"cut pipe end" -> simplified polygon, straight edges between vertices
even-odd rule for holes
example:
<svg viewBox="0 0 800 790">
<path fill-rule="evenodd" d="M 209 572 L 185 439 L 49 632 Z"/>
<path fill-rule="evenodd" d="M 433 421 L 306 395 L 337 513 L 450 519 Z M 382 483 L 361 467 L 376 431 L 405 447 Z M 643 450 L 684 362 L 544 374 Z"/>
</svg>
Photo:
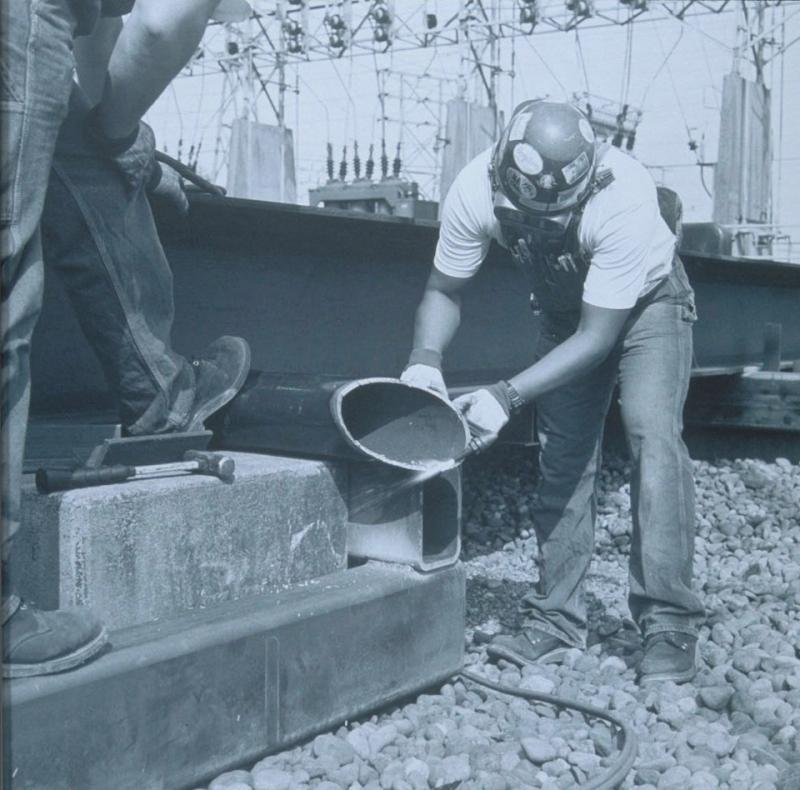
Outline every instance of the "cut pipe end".
<svg viewBox="0 0 800 790">
<path fill-rule="evenodd" d="M 430 390 L 390 378 L 371 378 L 353 381 L 338 388 L 332 397 L 331 408 L 335 422 L 348 443 L 368 457 L 394 467 L 411 471 L 424 472 L 435 467 L 448 468 L 464 455 L 470 436 L 466 421 L 447 399 Z"/>
</svg>

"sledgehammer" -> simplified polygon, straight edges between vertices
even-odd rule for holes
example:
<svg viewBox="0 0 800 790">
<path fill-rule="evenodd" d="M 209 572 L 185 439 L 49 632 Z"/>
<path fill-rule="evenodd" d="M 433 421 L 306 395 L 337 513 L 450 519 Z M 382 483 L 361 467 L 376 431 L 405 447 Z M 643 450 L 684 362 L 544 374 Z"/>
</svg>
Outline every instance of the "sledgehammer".
<svg viewBox="0 0 800 790">
<path fill-rule="evenodd" d="M 95 469 L 80 469 L 71 471 L 39 469 L 36 473 L 36 484 L 39 491 L 46 493 L 100 485 L 188 473 L 194 473 L 214 476 L 225 482 L 232 482 L 235 464 L 231 457 L 219 454 L 197 451 L 187 451 L 183 457 L 184 461 L 140 466 L 124 465 L 101 466 Z"/>
</svg>

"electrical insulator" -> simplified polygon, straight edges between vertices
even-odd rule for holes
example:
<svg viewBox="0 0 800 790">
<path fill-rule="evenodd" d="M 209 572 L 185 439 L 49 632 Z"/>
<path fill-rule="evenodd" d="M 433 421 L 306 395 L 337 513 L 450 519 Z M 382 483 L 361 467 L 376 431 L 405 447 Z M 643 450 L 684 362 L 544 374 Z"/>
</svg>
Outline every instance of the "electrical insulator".
<svg viewBox="0 0 800 790">
<path fill-rule="evenodd" d="M 346 38 L 345 33 L 347 26 L 343 18 L 340 14 L 332 14 L 325 17 L 324 21 L 329 30 L 329 47 L 336 50 L 343 50 L 346 46 Z"/>
<path fill-rule="evenodd" d="M 374 147 L 371 143 L 369 147 L 368 157 L 366 161 L 365 172 L 365 177 L 369 180 L 371 180 L 374 172 Z"/>
<path fill-rule="evenodd" d="M 399 177 L 401 169 L 401 159 L 400 155 L 401 149 L 401 144 L 402 143 L 398 142 L 396 150 L 396 154 L 393 163 L 392 172 L 395 179 Z"/>
<path fill-rule="evenodd" d="M 343 147 L 342 158 L 339 167 L 339 176 L 340 180 L 344 182 L 346 180 L 347 172 L 347 150 L 346 145 Z"/>
<path fill-rule="evenodd" d="M 387 26 L 391 24 L 391 15 L 388 8 L 384 3 L 378 2 L 373 7 L 370 13 L 376 24 Z"/>
<path fill-rule="evenodd" d="M 628 134 L 626 145 L 626 149 L 629 151 L 632 151 L 634 147 L 635 143 L 636 135 L 635 131 L 633 131 Z"/>
<path fill-rule="evenodd" d="M 568 11 L 573 12 L 576 16 L 589 17 L 593 15 L 594 11 L 592 0 L 566 0 L 566 7 Z"/>
<path fill-rule="evenodd" d="M 346 28 L 346 24 L 343 18 L 340 14 L 333 14 L 326 17 L 327 25 L 334 30 L 343 30 Z"/>
<path fill-rule="evenodd" d="M 520 11 L 520 23 L 525 24 L 536 25 L 538 21 L 537 11 L 535 7 L 524 6 Z"/>
<path fill-rule="evenodd" d="M 425 15 L 425 22 L 427 30 L 432 30 L 438 27 L 438 19 L 436 14 L 429 13 Z"/>
<path fill-rule="evenodd" d="M 237 42 L 233 41 L 228 41 L 226 47 L 227 53 L 232 56 L 239 53 L 239 47 Z"/>
<path fill-rule="evenodd" d="M 375 3 L 370 11 L 370 15 L 374 23 L 374 27 L 373 36 L 375 41 L 379 43 L 386 43 L 390 41 L 391 37 L 390 33 L 392 21 L 391 11 L 382 0 Z"/>
<path fill-rule="evenodd" d="M 640 11 L 647 11 L 648 0 L 620 0 L 621 4 L 631 6 L 633 10 Z"/>
<path fill-rule="evenodd" d="M 382 139 L 381 144 L 381 167 L 382 179 L 386 179 L 388 175 L 388 162 L 389 164 L 388 156 L 386 152 L 386 146 L 385 139 Z"/>
<path fill-rule="evenodd" d="M 295 54 L 299 54 L 303 52 L 304 48 L 303 43 L 301 38 L 291 38 L 287 45 L 287 49 L 289 53 Z"/>
<path fill-rule="evenodd" d="M 327 144 L 327 161 L 326 159 L 327 168 L 328 180 L 333 182 L 334 178 L 334 167 L 333 150 L 332 145 L 329 141 Z"/>
<path fill-rule="evenodd" d="M 289 0 L 289 4 L 294 6 L 298 6 L 302 7 L 304 4 L 304 0 Z"/>
<path fill-rule="evenodd" d="M 354 141 L 353 152 L 354 150 L 353 163 L 353 167 L 354 175 L 356 179 L 360 179 L 361 169 L 361 162 L 360 158 L 358 154 L 358 145 L 357 141 Z"/>
<path fill-rule="evenodd" d="M 283 29 L 286 35 L 292 37 L 298 37 L 302 35 L 303 31 L 301 24 L 296 20 L 286 20 L 283 25 Z"/>
</svg>

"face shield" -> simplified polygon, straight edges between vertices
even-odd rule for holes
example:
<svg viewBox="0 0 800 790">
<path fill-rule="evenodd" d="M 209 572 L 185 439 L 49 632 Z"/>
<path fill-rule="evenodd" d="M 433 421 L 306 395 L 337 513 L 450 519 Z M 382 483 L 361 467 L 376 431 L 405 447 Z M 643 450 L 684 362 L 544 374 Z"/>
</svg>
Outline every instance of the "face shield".
<svg viewBox="0 0 800 790">
<path fill-rule="evenodd" d="M 522 211 L 513 203 L 498 189 L 493 192 L 493 209 L 495 217 L 500 222 L 504 238 L 510 243 L 510 239 L 529 239 L 533 236 L 543 239 L 561 240 L 572 217 L 572 211 L 568 209 L 557 214 L 550 214 L 546 216 L 539 215 L 531 211 Z"/>
</svg>

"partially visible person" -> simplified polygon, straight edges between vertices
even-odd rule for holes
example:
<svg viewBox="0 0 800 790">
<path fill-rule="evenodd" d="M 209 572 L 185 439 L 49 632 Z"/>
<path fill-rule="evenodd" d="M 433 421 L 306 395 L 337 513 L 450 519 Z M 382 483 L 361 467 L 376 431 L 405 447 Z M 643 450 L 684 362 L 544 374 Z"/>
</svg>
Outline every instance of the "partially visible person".
<svg viewBox="0 0 800 790">
<path fill-rule="evenodd" d="M 2 123 L 4 136 L 0 228 L 2 240 L 2 431 L 3 675 L 9 677 L 43 674 L 74 668 L 98 654 L 108 639 L 103 625 L 86 609 L 43 611 L 22 602 L 15 592 L 13 539 L 20 527 L 21 476 L 30 393 L 30 343 L 42 300 L 44 271 L 40 222 L 48 193 L 48 245 L 53 263 L 63 276 L 83 326 L 120 401 L 120 415 L 128 433 L 137 434 L 196 429 L 235 394 L 249 371 L 249 348 L 242 338 L 220 338 L 190 362 L 171 349 L 172 279 L 156 235 L 145 193 L 160 192 L 181 203 L 179 180 L 154 162 L 152 134 L 139 120 L 196 50 L 206 25 L 218 6 L 241 5 L 233 0 L 115 0 L 10 0 L 3 8 L 1 33 L 4 50 Z M 75 65 L 93 102 L 71 84 Z M 58 154 L 49 194 L 48 186 L 58 138 Z M 131 11 L 124 27 L 118 17 Z"/>
</svg>

